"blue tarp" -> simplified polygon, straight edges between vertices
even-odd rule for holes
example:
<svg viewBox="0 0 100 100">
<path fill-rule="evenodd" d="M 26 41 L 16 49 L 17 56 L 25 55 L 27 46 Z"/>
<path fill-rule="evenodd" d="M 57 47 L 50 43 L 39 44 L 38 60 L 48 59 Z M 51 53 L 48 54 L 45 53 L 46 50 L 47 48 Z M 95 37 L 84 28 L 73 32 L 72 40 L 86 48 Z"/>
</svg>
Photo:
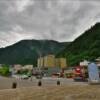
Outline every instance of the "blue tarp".
<svg viewBox="0 0 100 100">
<path fill-rule="evenodd" d="M 88 66 L 89 79 L 90 82 L 96 81 L 99 82 L 99 71 L 98 66 L 94 63 L 90 63 Z"/>
</svg>

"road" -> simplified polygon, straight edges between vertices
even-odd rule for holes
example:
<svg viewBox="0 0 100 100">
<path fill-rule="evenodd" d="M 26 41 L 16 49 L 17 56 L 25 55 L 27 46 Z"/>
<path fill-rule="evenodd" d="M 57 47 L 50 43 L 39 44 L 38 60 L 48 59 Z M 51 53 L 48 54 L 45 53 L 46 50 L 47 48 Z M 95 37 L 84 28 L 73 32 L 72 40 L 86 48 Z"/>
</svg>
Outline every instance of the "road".
<svg viewBox="0 0 100 100">
<path fill-rule="evenodd" d="M 12 83 L 15 82 L 17 83 L 17 88 L 24 87 L 26 87 L 37 86 L 39 81 L 41 80 L 39 79 L 37 79 L 33 77 L 32 79 L 24 80 L 26 79 L 21 80 L 23 79 L 8 78 L 2 77 L 0 75 L 0 89 L 11 89 L 12 87 Z M 60 81 L 60 85 L 85 85 L 88 83 L 84 82 L 75 82 L 71 79 L 61 78 L 57 78 L 45 77 L 41 79 L 42 85 L 43 86 L 49 86 L 47 85 L 56 86 L 57 84 L 58 79 Z"/>
</svg>

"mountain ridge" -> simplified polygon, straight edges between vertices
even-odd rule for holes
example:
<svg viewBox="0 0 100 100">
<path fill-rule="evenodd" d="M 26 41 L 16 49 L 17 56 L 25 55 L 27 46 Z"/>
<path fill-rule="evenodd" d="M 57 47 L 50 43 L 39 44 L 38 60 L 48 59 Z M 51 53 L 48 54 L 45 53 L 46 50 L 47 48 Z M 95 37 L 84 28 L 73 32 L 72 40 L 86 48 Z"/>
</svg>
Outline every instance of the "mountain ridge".
<svg viewBox="0 0 100 100">
<path fill-rule="evenodd" d="M 39 56 L 44 56 L 50 54 L 54 54 L 55 56 L 56 52 L 57 52 L 64 48 L 67 43 L 61 43 L 57 41 L 51 40 L 37 40 L 31 39 L 33 40 L 24 40 L 17 42 L 17 43 L 10 46 L 4 48 L 0 48 L 0 63 L 3 64 L 32 64 L 36 66 L 37 60 L 37 58 L 41 57 Z"/>
</svg>

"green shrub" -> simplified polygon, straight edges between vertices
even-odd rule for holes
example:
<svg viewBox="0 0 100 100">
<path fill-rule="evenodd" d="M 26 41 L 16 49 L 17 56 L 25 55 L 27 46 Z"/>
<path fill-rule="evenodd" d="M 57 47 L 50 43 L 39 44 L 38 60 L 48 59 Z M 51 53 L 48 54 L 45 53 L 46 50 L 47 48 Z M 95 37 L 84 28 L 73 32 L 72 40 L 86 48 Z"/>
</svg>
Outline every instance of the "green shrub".
<svg viewBox="0 0 100 100">
<path fill-rule="evenodd" d="M 10 72 L 9 70 L 9 66 L 7 65 L 2 65 L 2 67 L 0 69 L 0 75 L 5 76 L 9 76 Z"/>
</svg>

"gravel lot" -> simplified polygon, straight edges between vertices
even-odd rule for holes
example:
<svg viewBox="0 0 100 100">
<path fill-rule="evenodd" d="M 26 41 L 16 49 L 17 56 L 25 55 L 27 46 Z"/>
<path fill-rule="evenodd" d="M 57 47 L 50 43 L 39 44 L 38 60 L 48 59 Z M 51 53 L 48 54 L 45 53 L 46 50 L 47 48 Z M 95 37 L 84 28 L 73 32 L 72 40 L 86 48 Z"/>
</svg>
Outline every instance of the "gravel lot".
<svg viewBox="0 0 100 100">
<path fill-rule="evenodd" d="M 36 86 L 38 85 L 39 79 L 34 78 L 33 77 L 31 81 L 31 79 L 26 80 L 26 79 L 21 80 L 21 79 L 10 78 L 0 77 L 0 90 L 3 89 L 11 89 L 12 87 L 12 83 L 15 82 L 17 83 L 17 88 L 25 87 Z M 64 78 L 66 79 L 60 78 L 53 78 L 47 77 L 49 78 L 46 77 L 42 79 L 41 78 L 42 86 L 56 86 L 57 85 L 57 81 L 59 80 L 61 85 L 63 86 L 64 85 L 70 85 L 68 84 L 72 85 L 70 84 L 75 85 L 87 85 L 87 83 L 81 82 L 74 82 L 73 79 L 68 79 Z"/>
<path fill-rule="evenodd" d="M 64 86 L 44 86 L 40 87 L 36 86 L 24 88 L 10 89 L 8 89 L 0 90 L 0 100 L 100 100 L 100 88 L 99 90 L 100 86 L 98 85 L 68 85 Z"/>
<path fill-rule="evenodd" d="M 100 100 L 100 88 L 99 90 L 100 86 L 98 85 L 88 85 L 87 83 L 81 82 L 75 82 L 71 79 L 66 79 L 50 78 L 44 78 L 40 81 L 42 81 L 42 85 L 41 87 L 37 86 L 37 84 L 39 80 L 34 78 L 33 77 L 32 82 L 29 78 L 29 80 L 20 80 L 12 78 L 8 78 L 0 77 L 0 100 Z M 12 84 L 13 82 L 17 82 L 17 89 L 12 89 Z M 61 85 L 59 86 L 56 85 L 58 79 L 61 83 Z"/>
</svg>

